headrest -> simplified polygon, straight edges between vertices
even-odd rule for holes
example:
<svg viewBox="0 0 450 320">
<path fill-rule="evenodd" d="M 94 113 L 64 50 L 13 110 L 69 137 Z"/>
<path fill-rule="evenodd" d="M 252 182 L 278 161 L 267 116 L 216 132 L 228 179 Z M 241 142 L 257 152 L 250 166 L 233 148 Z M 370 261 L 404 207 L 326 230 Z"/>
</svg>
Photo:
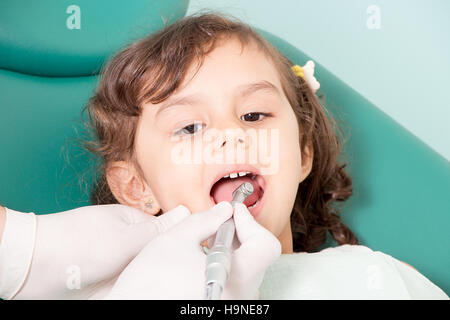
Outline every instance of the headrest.
<svg viewBox="0 0 450 320">
<path fill-rule="evenodd" d="M 84 76 L 96 74 L 100 71 L 102 65 L 110 55 L 130 43 L 174 22 L 185 15 L 189 4 L 189 0 L 134 0 L 130 3 L 126 1 L 90 0 L 79 0 L 75 1 L 61 0 L 20 1 L 4 0 L 0 2 L 0 68 L 28 74 L 44 76 Z"/>
</svg>

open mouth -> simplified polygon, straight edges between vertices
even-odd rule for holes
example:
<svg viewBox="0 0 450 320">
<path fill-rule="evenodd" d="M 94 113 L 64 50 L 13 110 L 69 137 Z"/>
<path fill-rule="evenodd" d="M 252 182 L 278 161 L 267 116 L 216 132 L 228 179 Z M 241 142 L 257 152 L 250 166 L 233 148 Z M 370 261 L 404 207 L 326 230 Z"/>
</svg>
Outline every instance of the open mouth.
<svg viewBox="0 0 450 320">
<path fill-rule="evenodd" d="M 237 171 L 235 172 L 231 172 L 216 181 L 212 186 L 210 192 L 210 196 L 213 201 L 216 204 L 222 201 L 232 201 L 232 192 L 243 183 L 248 182 L 253 185 L 254 191 L 251 195 L 247 197 L 244 203 L 252 214 L 252 215 L 256 215 L 263 199 L 265 183 L 264 178 L 260 175 L 256 173 L 248 171 Z"/>
</svg>

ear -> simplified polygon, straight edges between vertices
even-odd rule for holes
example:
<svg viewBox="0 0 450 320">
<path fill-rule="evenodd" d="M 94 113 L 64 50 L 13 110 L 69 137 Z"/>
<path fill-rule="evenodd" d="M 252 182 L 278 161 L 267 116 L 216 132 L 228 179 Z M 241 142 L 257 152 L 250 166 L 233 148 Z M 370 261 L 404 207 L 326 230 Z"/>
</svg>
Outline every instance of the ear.
<svg viewBox="0 0 450 320">
<path fill-rule="evenodd" d="M 311 173 L 313 161 L 314 156 L 314 152 L 313 148 L 312 143 L 307 144 L 307 145 L 302 153 L 302 158 L 301 171 L 299 184 L 300 183 Z"/>
<path fill-rule="evenodd" d="M 160 206 L 146 182 L 141 178 L 135 169 L 130 163 L 123 161 L 118 161 L 110 164 L 106 171 L 106 178 L 110 189 L 114 196 L 120 203 L 140 210 L 152 215 L 157 214 L 160 210 Z M 151 201 L 151 207 L 145 204 Z"/>
</svg>

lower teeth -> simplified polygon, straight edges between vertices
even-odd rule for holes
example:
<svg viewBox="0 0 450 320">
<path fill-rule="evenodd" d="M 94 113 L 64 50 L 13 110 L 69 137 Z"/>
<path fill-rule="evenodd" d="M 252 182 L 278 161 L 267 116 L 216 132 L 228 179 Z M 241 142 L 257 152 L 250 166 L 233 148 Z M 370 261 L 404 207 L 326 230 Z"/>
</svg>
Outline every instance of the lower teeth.
<svg viewBox="0 0 450 320">
<path fill-rule="evenodd" d="M 259 199 L 256 203 L 251 206 L 248 207 L 248 209 L 255 207 L 259 202 Z"/>
</svg>

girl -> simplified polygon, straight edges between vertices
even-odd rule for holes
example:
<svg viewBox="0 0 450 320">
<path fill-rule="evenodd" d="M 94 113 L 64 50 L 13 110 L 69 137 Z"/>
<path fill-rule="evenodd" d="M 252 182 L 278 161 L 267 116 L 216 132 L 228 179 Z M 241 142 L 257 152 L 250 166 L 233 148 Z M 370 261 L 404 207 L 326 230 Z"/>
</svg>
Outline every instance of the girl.
<svg viewBox="0 0 450 320">
<path fill-rule="evenodd" d="M 281 244 L 283 256 L 268 270 L 261 291 L 261 298 L 447 298 L 446 294 L 411 267 L 389 256 L 359 245 L 355 235 L 343 224 L 333 203 L 347 200 L 352 194 L 352 181 L 345 169 L 345 165 L 337 161 L 340 143 L 333 129 L 333 120 L 327 116 L 314 92 L 318 88 L 311 72 L 296 66 L 248 26 L 234 19 L 209 13 L 187 17 L 129 46 L 115 56 L 104 69 L 102 80 L 86 109 L 96 138 L 86 143 L 87 148 L 101 158 L 100 175 L 91 195 L 92 204 L 125 204 L 156 216 L 181 204 L 194 212 L 206 210 L 221 201 L 229 201 L 233 190 L 243 182 L 251 182 L 256 192 L 244 202 L 257 222 L 276 236 Z M 325 243 L 327 231 L 340 246 L 313 253 Z"/>
</svg>

